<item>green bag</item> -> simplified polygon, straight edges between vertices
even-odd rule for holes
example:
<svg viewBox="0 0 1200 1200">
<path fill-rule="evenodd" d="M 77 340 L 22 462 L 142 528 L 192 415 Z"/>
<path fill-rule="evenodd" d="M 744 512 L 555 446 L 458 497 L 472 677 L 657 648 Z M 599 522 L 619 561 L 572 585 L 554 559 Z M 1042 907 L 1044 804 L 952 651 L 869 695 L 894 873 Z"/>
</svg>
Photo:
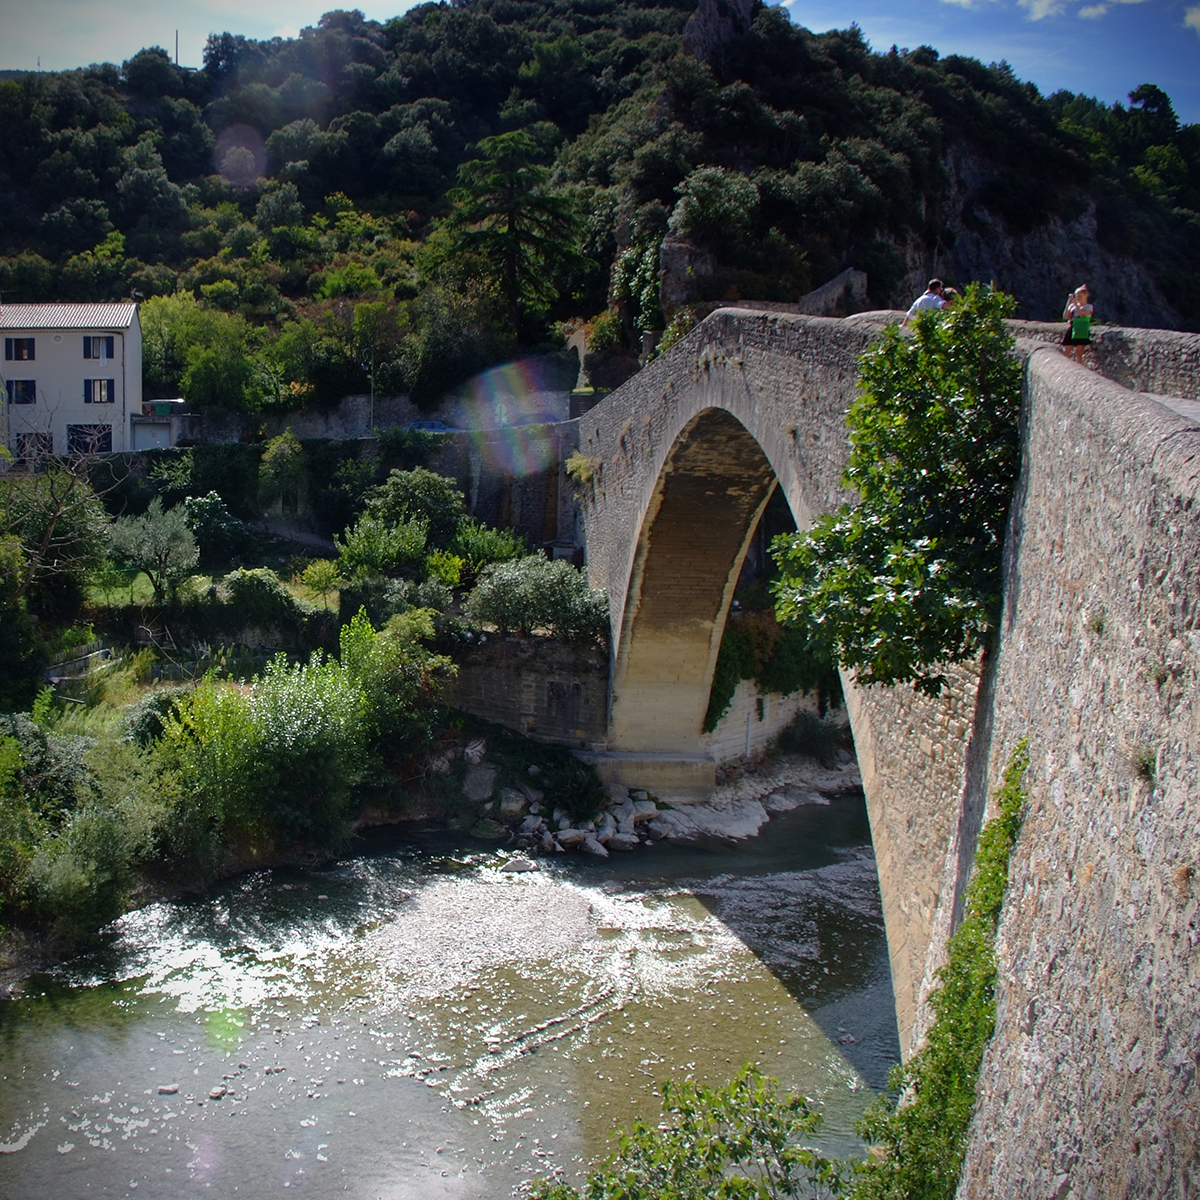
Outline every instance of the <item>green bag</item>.
<svg viewBox="0 0 1200 1200">
<path fill-rule="evenodd" d="M 1075 316 L 1071 322 L 1071 335 L 1074 340 L 1090 340 L 1090 316 Z"/>
</svg>

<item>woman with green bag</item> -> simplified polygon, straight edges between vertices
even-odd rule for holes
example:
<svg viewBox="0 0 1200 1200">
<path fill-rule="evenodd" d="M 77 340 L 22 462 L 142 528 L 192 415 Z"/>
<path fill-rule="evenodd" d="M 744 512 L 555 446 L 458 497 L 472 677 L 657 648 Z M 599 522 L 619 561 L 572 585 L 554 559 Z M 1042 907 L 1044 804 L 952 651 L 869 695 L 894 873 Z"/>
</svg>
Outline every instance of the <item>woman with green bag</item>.
<svg viewBox="0 0 1200 1200">
<path fill-rule="evenodd" d="M 1064 352 L 1070 358 L 1073 350 L 1075 361 L 1081 365 L 1084 346 L 1090 345 L 1090 330 L 1094 309 L 1089 300 L 1089 291 L 1086 285 L 1082 285 L 1069 295 L 1063 316 L 1069 323 L 1063 340 Z"/>
</svg>

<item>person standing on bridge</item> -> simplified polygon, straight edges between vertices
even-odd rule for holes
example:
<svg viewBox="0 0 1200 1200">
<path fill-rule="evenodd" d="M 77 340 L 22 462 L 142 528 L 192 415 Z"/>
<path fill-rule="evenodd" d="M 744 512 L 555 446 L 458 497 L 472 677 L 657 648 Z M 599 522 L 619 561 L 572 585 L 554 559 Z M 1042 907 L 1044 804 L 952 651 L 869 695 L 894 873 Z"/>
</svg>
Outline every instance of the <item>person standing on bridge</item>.
<svg viewBox="0 0 1200 1200">
<path fill-rule="evenodd" d="M 1081 365 L 1084 348 L 1090 344 L 1090 327 L 1095 307 L 1090 303 L 1088 285 L 1082 285 L 1069 295 L 1063 316 L 1068 323 L 1068 328 L 1063 340 L 1064 352 L 1068 357 L 1072 357 L 1072 351 L 1076 362 Z"/>
<path fill-rule="evenodd" d="M 938 311 L 946 307 L 958 293 L 952 288 L 947 288 L 943 281 L 937 277 L 929 280 L 925 293 L 916 299 L 908 311 L 901 325 L 902 329 L 907 326 L 919 313 L 926 311 Z"/>
</svg>

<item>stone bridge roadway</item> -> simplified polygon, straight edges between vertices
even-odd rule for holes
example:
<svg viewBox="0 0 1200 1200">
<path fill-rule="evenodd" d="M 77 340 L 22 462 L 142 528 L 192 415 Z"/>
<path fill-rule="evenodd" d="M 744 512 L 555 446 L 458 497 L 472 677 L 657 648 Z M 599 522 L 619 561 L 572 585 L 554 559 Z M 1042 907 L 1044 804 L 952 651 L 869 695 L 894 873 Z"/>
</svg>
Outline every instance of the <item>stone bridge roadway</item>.
<svg viewBox="0 0 1200 1200">
<path fill-rule="evenodd" d="M 1200 523 L 1194 502 L 1200 476 L 1200 339 L 1190 335 L 1111 329 L 1098 333 L 1088 371 L 1049 346 L 1060 327 L 1015 323 L 1026 367 L 1022 469 L 1006 552 L 1004 627 L 996 656 L 952 671 L 952 684 L 936 702 L 903 687 L 862 689 L 845 677 L 848 710 L 865 787 L 882 892 L 902 1049 L 907 1056 L 922 1034 L 925 997 L 955 921 L 986 802 L 1018 737 L 1031 741 L 1031 811 L 1016 852 L 1002 937 L 1000 1014 L 961 1194 L 1031 1196 L 1100 1194 L 1176 1195 L 1198 1145 L 1194 1081 L 1200 1017 L 1200 964 L 1194 877 L 1200 854 L 1196 746 L 1200 720 Z M 702 750 L 701 728 L 725 618 L 750 538 L 773 488 L 782 488 L 799 528 L 847 498 L 839 483 L 847 449 L 844 418 L 856 388 L 856 360 L 891 314 L 866 314 L 840 321 L 724 308 L 580 420 L 580 450 L 593 467 L 583 500 L 590 580 L 609 592 L 613 618 L 607 750 L 596 757 L 603 776 L 681 798 L 712 788 L 715 766 Z M 1123 970 L 1155 976 L 1136 998 L 1123 986 Z M 1127 1060 L 1145 1064 L 1133 1090 L 1156 1101 L 1132 1106 Z M 1080 1057 L 1074 1074 L 1055 1067 L 1066 1045 Z"/>
</svg>

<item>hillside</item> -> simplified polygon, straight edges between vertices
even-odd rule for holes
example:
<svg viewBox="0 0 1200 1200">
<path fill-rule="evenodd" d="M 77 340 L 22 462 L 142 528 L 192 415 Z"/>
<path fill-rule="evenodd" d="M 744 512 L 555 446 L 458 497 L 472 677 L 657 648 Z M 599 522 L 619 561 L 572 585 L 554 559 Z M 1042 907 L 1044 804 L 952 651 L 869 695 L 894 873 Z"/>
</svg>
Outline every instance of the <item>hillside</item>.
<svg viewBox="0 0 1200 1200">
<path fill-rule="evenodd" d="M 1122 107 L 1064 93 L 1044 97 L 1007 68 L 922 48 L 874 53 L 856 28 L 816 35 L 752 0 L 695 5 L 689 0 L 474 0 L 452 6 L 427 3 L 383 24 L 337 10 L 295 38 L 256 42 L 228 33 L 210 36 L 201 72 L 176 68 L 160 48 L 66 74 L 28 74 L 0 82 L 0 111 L 7 133 L 0 155 L 0 286 L 8 300 L 170 297 L 147 305 L 149 389 L 239 407 L 285 406 L 365 388 L 408 389 L 429 405 L 470 372 L 561 336 L 561 321 L 595 319 L 615 298 L 623 322 L 608 321 L 610 343 L 665 323 L 658 292 L 660 264 L 691 266 L 682 299 L 790 299 L 853 265 L 868 271 L 873 304 L 905 303 L 927 274 L 992 279 L 1018 296 L 1022 317 L 1057 318 L 1066 289 L 1087 278 L 1103 318 L 1131 324 L 1200 328 L 1200 126 L 1179 127 L 1166 94 L 1147 83 Z M 498 170 L 536 221 L 553 208 L 559 225 L 510 264 L 492 229 Z"/>
</svg>

